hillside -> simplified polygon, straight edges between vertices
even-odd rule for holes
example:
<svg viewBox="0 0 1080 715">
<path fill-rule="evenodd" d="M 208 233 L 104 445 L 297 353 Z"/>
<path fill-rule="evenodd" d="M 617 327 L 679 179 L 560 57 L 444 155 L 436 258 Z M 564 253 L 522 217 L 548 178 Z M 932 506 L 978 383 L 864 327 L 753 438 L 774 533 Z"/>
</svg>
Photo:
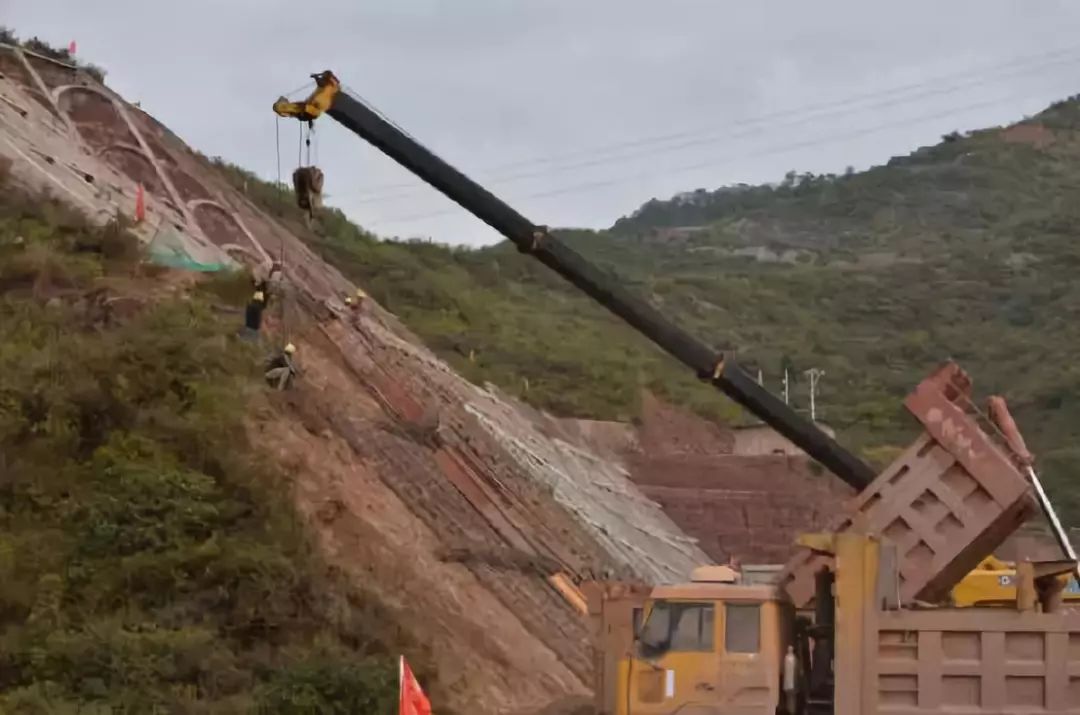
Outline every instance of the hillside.
<svg viewBox="0 0 1080 715">
<path fill-rule="evenodd" d="M 393 691 L 393 655 L 408 654 L 443 714 L 522 715 L 588 697 L 594 660 L 579 597 L 590 579 L 671 582 L 711 559 L 782 560 L 794 534 L 820 526 L 847 492 L 802 456 L 736 453 L 734 431 L 649 396 L 736 422 L 746 416 L 550 274 L 504 245 L 481 251 L 381 241 L 330 209 L 306 221 L 289 192 L 193 150 L 155 119 L 101 84 L 102 73 L 37 43 L 15 48 L 0 35 L 0 310 L 5 380 L 0 390 L 0 518 L 4 519 L 0 708 L 17 712 L 379 712 Z M 898 398 L 947 353 L 965 362 L 979 386 L 1008 394 L 1052 478 L 1068 474 L 1074 380 L 1065 360 L 1072 336 L 1066 216 L 1073 104 L 1042 117 L 1042 127 L 964 136 L 863 175 L 791 179 L 780 187 L 697 193 L 693 201 L 653 202 L 609 231 L 564 234 L 696 331 L 759 362 L 773 385 L 779 364 L 825 367 L 823 410 L 843 438 L 879 460 L 906 437 Z M 273 255 L 285 268 L 257 347 L 235 339 L 252 272 L 266 272 Z M 262 359 L 287 341 L 297 344 L 301 375 L 289 393 L 269 393 L 260 379 Z M 358 313 L 341 304 L 359 285 L 375 298 Z M 129 223 L 139 185 L 145 189 L 147 219 Z M 886 207 L 868 212 L 863 194 Z M 944 180 L 960 170 L 967 185 Z"/>
<path fill-rule="evenodd" d="M 1071 360 L 1079 335 L 1080 290 L 1074 276 L 1080 257 L 1073 238 L 1080 226 L 1080 100 L 1070 99 L 1012 127 L 949 135 L 940 143 L 865 172 L 834 176 L 789 175 L 779 185 L 695 191 L 668 201 L 652 200 L 605 232 L 563 231 L 580 251 L 616 271 L 671 316 L 718 347 L 738 350 L 745 364 L 761 368 L 769 385 L 778 392 L 784 364 L 798 380 L 809 366 L 826 370 L 819 397 L 823 416 L 847 442 L 879 462 L 908 440 L 910 424 L 900 408 L 901 396 L 940 361 L 951 356 L 971 372 L 980 394 L 1005 393 L 1040 459 L 1041 468 L 1060 506 L 1074 523 L 1080 522 L 1080 490 L 1069 485 L 1080 465 L 1080 373 Z M 445 359 L 476 382 L 488 380 L 534 404 L 562 414 L 628 421 L 636 416 L 641 385 L 706 415 L 740 419 L 731 403 L 694 383 L 677 365 L 507 244 L 479 251 L 453 250 L 426 243 L 383 243 L 341 223 L 313 244 L 326 258 L 367 286 Z M 796 405 L 807 408 L 807 386 L 793 386 Z"/>
<path fill-rule="evenodd" d="M 457 373 L 375 300 L 350 313 L 341 301 L 358 287 L 308 248 L 358 236 L 352 247 L 388 251 L 329 210 L 308 226 L 285 193 L 194 151 L 160 122 L 101 83 L 101 75 L 38 43 L 13 45 L 0 35 L 0 162 L 5 170 L 0 205 L 0 298 L 5 379 L 0 386 L 0 516 L 4 521 L 0 710 L 19 713 L 70 712 L 388 712 L 397 653 L 414 663 L 440 714 L 525 715 L 588 698 L 594 661 L 582 590 L 591 579 L 673 583 L 710 558 L 630 477 L 632 455 L 609 450 L 605 430 L 540 412 L 493 387 L 473 384 Z M 253 275 L 268 272 L 273 254 L 284 266 L 256 345 L 237 339 Z M 288 392 L 268 391 L 261 378 L 264 359 L 293 342 L 301 372 Z M 406 246 L 403 266 L 417 260 Z"/>
<path fill-rule="evenodd" d="M 278 488 L 286 474 L 246 437 L 245 408 L 267 409 L 252 370 L 253 351 L 229 342 L 235 319 L 216 310 L 247 289 L 228 276 L 194 285 L 192 276 L 139 264 L 140 241 L 116 222 L 98 228 L 56 200 L 24 193 L 8 181 L 6 161 L 0 161 L 0 450 L 0 624 L 0 711 L 14 713 L 138 712 L 386 712 L 395 700 L 393 650 L 413 647 L 381 621 L 380 605 L 372 600 L 368 616 L 347 623 L 331 615 L 333 584 Z"/>
</svg>

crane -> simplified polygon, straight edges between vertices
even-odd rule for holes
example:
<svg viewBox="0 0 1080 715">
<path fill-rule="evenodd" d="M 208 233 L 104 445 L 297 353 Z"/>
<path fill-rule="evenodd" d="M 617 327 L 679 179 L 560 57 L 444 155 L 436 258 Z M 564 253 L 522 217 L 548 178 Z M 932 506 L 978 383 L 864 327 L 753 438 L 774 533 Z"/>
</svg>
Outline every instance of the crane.
<svg viewBox="0 0 1080 715">
<path fill-rule="evenodd" d="M 1080 638 L 1080 618 L 1059 613 L 1064 575 L 1078 568 L 1070 545 L 1066 561 L 1024 565 L 1016 570 L 1016 609 L 981 610 L 968 619 L 960 609 L 902 609 L 901 604 L 955 584 L 1036 508 L 1028 496 L 1032 487 L 1044 497 L 1031 466 L 1026 481 L 1014 460 L 1021 442 L 999 450 L 962 406 L 971 382 L 954 364 L 945 365 L 919 385 L 905 403 L 927 430 L 879 479 L 868 465 L 761 385 L 729 355 L 695 338 L 551 233 L 546 226 L 533 223 L 361 101 L 349 95 L 331 71 L 314 74 L 315 91 L 299 103 L 279 97 L 274 112 L 309 124 L 327 114 L 503 235 L 521 251 L 542 262 L 807 453 L 860 493 L 852 515 L 827 533 L 800 537 L 802 549 L 784 569 L 784 585 L 776 588 L 737 583 L 708 566 L 688 584 L 658 587 L 649 595 L 640 634 L 633 634 L 633 652 L 618 644 L 606 650 L 596 690 L 598 702 L 617 701 L 619 715 L 669 713 L 689 705 L 708 712 L 773 713 L 876 713 L 878 699 L 914 695 L 921 705 L 924 679 L 927 700 L 941 696 L 945 674 L 939 650 L 944 629 L 978 643 L 987 632 L 1010 638 L 1010 628 L 1023 636 Z M 702 642 L 676 649 L 672 641 L 675 622 L 696 617 Z M 982 669 L 983 689 L 995 688 L 1002 694 L 1019 684 L 1000 667 Z M 1046 677 L 1047 702 L 1066 703 L 1067 679 Z M 302 166 L 293 183 L 319 193 L 321 172 Z M 956 690 L 957 703 L 972 708 L 981 703 L 981 691 Z M 629 633 L 628 609 L 620 609 L 619 619 L 601 630 Z M 909 551 L 901 553 L 884 537 L 900 526 Z M 1069 545 L 1046 498 L 1037 500 L 1065 545 Z M 813 622 L 793 619 L 792 604 L 814 608 Z M 964 497 L 992 491 L 999 493 L 975 510 Z M 944 495 L 934 509 L 924 499 L 928 486 Z M 925 655 L 915 647 L 924 642 L 938 645 Z M 896 660 L 895 651 L 902 644 L 907 660 Z M 310 210 L 313 197 L 297 197 Z M 987 660 L 993 649 L 976 650 Z M 705 700 L 718 707 L 703 710 Z"/>
<path fill-rule="evenodd" d="M 295 103 L 283 97 L 274 102 L 274 111 L 281 117 L 294 118 L 312 125 L 321 115 L 328 115 L 476 216 L 528 254 L 562 276 L 693 371 L 785 437 L 856 490 L 863 490 L 875 477 L 875 470 L 760 384 L 756 379 L 738 365 L 733 355 L 717 350 L 683 330 L 644 300 L 632 294 L 617 277 L 598 268 L 549 231 L 548 227 L 534 223 L 462 173 L 361 101 L 344 92 L 337 77 L 329 70 L 311 76 L 317 84 L 311 96 Z"/>
</svg>

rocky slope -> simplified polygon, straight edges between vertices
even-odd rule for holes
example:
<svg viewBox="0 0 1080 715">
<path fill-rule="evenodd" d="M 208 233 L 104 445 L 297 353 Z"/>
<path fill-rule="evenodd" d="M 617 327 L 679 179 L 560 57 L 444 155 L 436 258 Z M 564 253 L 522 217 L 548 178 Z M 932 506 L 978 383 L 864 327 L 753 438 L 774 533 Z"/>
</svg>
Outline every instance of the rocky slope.
<svg viewBox="0 0 1080 715">
<path fill-rule="evenodd" d="M 343 313 L 340 298 L 356 288 L 309 250 L 288 228 L 259 210 L 214 167 L 157 122 L 72 66 L 7 47 L 0 50 L 0 154 L 11 160 L 13 177 L 22 185 L 48 189 L 97 220 L 132 212 L 138 183 L 146 189 L 147 221 L 134 229 L 154 253 L 164 242 L 173 261 L 206 266 L 231 261 L 253 268 L 267 269 L 270 255 L 283 258 L 286 280 L 267 329 L 270 343 L 296 343 L 303 376 L 296 387 L 248 416 L 250 436 L 290 475 L 292 493 L 332 571 L 388 607 L 399 627 L 430 648 L 447 707 L 462 713 L 505 713 L 540 707 L 558 698 L 588 693 L 592 670 L 586 622 L 575 606 L 574 581 L 607 576 L 655 582 L 677 580 L 709 557 L 628 479 L 626 468 L 604 459 L 580 433 L 497 392 L 468 383 L 421 345 L 392 315 L 371 304 L 360 317 Z"/>
</svg>

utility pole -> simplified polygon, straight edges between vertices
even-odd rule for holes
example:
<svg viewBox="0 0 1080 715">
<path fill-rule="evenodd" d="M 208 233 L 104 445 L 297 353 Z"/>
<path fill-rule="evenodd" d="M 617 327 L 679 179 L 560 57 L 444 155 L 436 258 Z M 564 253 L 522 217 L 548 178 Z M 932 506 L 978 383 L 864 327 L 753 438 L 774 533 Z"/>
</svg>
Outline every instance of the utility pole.
<svg viewBox="0 0 1080 715">
<path fill-rule="evenodd" d="M 817 385 L 820 378 L 825 375 L 825 371 L 817 368 L 807 369 L 804 374 L 808 376 L 809 380 L 810 400 L 811 421 L 816 421 L 816 397 Z"/>
<path fill-rule="evenodd" d="M 789 399 L 789 376 L 788 369 L 785 367 L 783 375 L 783 398 L 786 405 L 790 404 Z"/>
</svg>

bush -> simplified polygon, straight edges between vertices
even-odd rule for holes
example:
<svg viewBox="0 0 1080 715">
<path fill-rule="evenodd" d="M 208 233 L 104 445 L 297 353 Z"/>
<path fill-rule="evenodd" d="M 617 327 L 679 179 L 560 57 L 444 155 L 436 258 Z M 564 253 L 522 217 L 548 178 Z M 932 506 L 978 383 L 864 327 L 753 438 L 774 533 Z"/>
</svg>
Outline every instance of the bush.
<svg viewBox="0 0 1080 715">
<path fill-rule="evenodd" d="M 351 715 L 355 713 L 390 713 L 394 711 L 397 699 L 395 666 L 389 659 L 368 659 L 353 663 L 337 658 L 332 660 L 317 659 L 301 663 L 277 674 L 260 688 L 257 694 L 258 712 L 270 715 Z"/>
<path fill-rule="evenodd" d="M 93 64 L 85 64 L 80 67 L 82 71 L 86 72 L 90 76 L 100 83 L 104 84 L 106 75 L 106 71 L 102 68 Z"/>
<path fill-rule="evenodd" d="M 60 49 L 54 47 L 35 36 L 24 42 L 23 47 L 30 51 L 55 60 L 66 62 L 70 61 L 71 57 L 66 48 Z"/>
<path fill-rule="evenodd" d="M 336 631 L 316 610 L 319 570 L 281 485 L 289 481 L 248 444 L 244 422 L 247 404 L 260 394 L 255 348 L 230 339 L 237 318 L 216 316 L 207 300 L 221 284 L 248 279 L 241 275 L 211 279 L 207 290 L 150 304 L 124 318 L 88 327 L 85 314 L 94 297 L 115 282 L 152 295 L 157 285 L 131 271 L 132 242 L 121 223 L 97 230 L 41 197 L 0 195 L 0 230 L 28 235 L 24 247 L 0 251 L 0 510 L 0 712 L 27 713 L 102 712 L 252 712 L 258 692 L 266 712 L 374 712 L 393 688 L 393 674 L 383 663 L 367 660 L 344 643 L 378 643 L 372 634 Z M 43 285 L 62 294 L 60 303 L 35 300 Z"/>
</svg>

